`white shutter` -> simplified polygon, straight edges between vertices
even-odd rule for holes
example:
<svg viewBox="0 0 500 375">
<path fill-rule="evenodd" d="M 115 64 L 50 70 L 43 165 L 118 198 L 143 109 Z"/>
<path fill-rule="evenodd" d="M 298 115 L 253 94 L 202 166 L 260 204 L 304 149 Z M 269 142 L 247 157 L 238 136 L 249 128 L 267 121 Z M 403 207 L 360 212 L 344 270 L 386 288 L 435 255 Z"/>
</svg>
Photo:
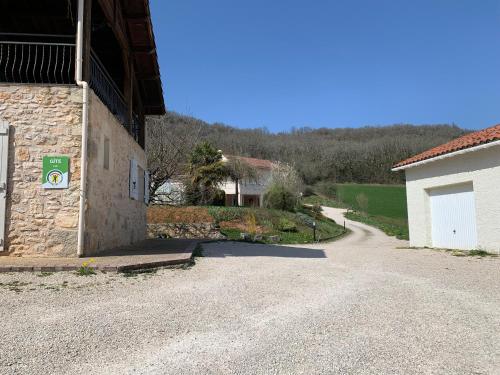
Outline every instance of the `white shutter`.
<svg viewBox="0 0 500 375">
<path fill-rule="evenodd" d="M 130 198 L 137 200 L 139 199 L 138 192 L 139 188 L 138 184 L 137 161 L 133 158 L 131 161 L 130 159 L 129 190 Z"/>
<path fill-rule="evenodd" d="M 149 178 L 150 178 L 148 169 L 147 171 L 146 169 L 144 172 L 144 202 L 147 204 L 149 204 Z"/>
<path fill-rule="evenodd" d="M 4 251 L 5 223 L 6 204 L 7 184 L 7 175 L 8 157 L 9 135 L 9 126 L 7 122 L 0 120 L 0 252 Z"/>
</svg>

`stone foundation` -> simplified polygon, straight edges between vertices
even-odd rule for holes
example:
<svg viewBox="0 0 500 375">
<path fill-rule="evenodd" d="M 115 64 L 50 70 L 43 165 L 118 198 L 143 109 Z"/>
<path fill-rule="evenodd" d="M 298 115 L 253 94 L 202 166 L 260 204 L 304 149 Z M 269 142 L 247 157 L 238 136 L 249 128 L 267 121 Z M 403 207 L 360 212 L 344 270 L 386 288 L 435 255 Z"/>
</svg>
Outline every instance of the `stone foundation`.
<svg viewBox="0 0 500 375">
<path fill-rule="evenodd" d="M 147 226 L 148 238 L 156 238 L 161 237 L 183 239 L 211 239 L 215 240 L 226 239 L 220 232 L 213 223 L 197 223 L 193 224 L 173 223 L 165 223 L 161 224 L 148 224 Z"/>
</svg>

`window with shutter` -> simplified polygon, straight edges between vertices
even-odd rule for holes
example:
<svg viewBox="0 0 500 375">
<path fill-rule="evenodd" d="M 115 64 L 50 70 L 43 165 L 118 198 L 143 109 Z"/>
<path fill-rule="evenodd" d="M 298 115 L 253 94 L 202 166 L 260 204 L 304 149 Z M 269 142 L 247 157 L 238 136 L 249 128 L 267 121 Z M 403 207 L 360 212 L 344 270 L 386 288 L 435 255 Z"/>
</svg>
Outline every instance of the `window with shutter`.
<svg viewBox="0 0 500 375">
<path fill-rule="evenodd" d="M 133 158 L 130 162 L 129 184 L 129 194 L 131 199 L 139 200 L 139 196 L 138 192 L 139 190 L 138 181 L 138 168 L 137 161 Z"/>
</svg>

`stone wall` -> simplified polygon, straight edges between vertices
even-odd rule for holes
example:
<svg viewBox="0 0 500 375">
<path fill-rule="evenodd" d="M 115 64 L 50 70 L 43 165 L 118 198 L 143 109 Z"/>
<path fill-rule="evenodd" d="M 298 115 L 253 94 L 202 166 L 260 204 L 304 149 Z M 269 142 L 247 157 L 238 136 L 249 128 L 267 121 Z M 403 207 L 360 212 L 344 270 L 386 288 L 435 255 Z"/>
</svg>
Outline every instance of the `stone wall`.
<svg viewBox="0 0 500 375">
<path fill-rule="evenodd" d="M 87 187 L 86 231 L 85 236 L 85 251 L 86 255 L 98 253 L 110 248 L 126 245 L 142 240 L 146 237 L 146 206 L 142 194 L 137 201 L 129 198 L 129 175 L 130 161 L 133 157 L 142 169 L 146 169 L 146 157 L 145 152 L 94 93 L 90 90 L 89 133 L 89 140 L 88 149 L 89 153 Z M 105 141 L 109 140 L 109 167 L 105 167 Z"/>
<path fill-rule="evenodd" d="M 76 256 L 79 194 L 82 90 L 74 86 L 16 85 L 0 84 L 0 118 L 10 123 L 6 225 L 6 239 L 5 248 L 11 255 L 56 256 Z M 51 190 L 43 189 L 41 185 L 42 171 L 42 157 L 46 155 L 64 155 L 70 157 L 70 178 L 69 189 Z"/>
<path fill-rule="evenodd" d="M 159 224 L 147 224 L 148 237 L 151 238 L 165 237 L 169 238 L 190 239 L 225 239 L 226 237 L 220 233 L 213 223 L 191 223 L 187 224 L 181 223 L 163 223 Z"/>
</svg>

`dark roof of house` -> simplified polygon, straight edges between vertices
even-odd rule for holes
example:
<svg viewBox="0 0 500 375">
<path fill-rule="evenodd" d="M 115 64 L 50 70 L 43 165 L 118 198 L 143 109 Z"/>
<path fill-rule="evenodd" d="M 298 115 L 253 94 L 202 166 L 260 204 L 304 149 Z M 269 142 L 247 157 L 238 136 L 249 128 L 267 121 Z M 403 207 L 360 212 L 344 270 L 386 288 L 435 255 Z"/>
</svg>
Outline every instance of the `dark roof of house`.
<svg viewBox="0 0 500 375">
<path fill-rule="evenodd" d="M 274 163 L 270 160 L 260 159 L 248 157 L 229 155 L 225 155 L 226 158 L 231 159 L 237 159 L 255 168 L 262 169 L 272 169 Z"/>
<path fill-rule="evenodd" d="M 422 161 L 457 151 L 470 148 L 495 141 L 500 140 L 500 124 L 475 132 L 463 136 L 446 143 L 423 152 L 419 154 L 395 164 L 393 168 L 396 168 L 410 165 L 417 162 Z"/>
</svg>

